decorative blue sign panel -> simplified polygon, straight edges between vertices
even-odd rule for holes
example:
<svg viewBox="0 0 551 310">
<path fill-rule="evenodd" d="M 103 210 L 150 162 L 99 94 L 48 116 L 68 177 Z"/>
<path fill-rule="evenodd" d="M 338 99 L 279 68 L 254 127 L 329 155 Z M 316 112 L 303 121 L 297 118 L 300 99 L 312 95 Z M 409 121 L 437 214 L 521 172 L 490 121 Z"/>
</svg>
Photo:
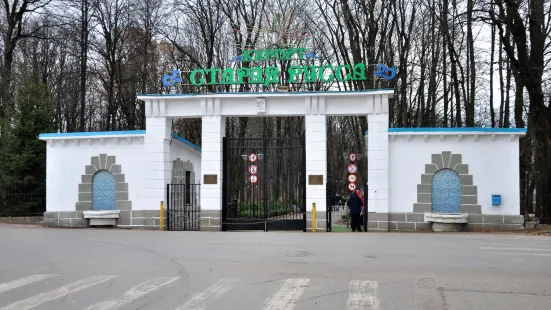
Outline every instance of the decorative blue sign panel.
<svg viewBox="0 0 551 310">
<path fill-rule="evenodd" d="M 163 76 L 162 81 L 163 85 L 169 87 L 170 87 L 177 83 L 182 82 L 181 74 L 180 70 L 176 70 L 173 70 L 171 75 L 167 75 Z"/>
<path fill-rule="evenodd" d="M 374 74 L 375 76 L 380 77 L 384 79 L 389 80 L 393 79 L 396 75 L 396 72 L 394 68 L 390 68 L 388 67 L 384 64 L 377 64 L 376 66 L 376 70 Z"/>
</svg>

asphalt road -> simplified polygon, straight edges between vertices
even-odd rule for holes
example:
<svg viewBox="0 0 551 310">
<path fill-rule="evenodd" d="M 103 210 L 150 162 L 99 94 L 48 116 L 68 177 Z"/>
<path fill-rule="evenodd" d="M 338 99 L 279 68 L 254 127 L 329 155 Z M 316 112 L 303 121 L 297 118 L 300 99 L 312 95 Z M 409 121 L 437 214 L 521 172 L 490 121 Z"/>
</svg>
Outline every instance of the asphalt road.
<svg viewBox="0 0 551 310">
<path fill-rule="evenodd" d="M 432 309 L 466 310 L 489 309 L 551 309 L 551 238 L 509 234 L 473 234 L 383 233 L 221 232 L 172 232 L 95 229 L 47 229 L 30 226 L 0 225 L 0 310 L 16 310 L 35 309 L 63 310 L 160 309 L 287 310 Z"/>
</svg>

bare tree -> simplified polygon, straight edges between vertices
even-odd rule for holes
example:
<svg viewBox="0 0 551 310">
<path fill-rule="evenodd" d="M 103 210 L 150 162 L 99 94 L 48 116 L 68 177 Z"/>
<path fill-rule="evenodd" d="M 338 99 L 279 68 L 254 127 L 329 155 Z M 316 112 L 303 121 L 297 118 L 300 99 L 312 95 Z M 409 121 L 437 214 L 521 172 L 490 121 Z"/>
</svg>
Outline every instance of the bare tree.
<svg viewBox="0 0 551 310">
<path fill-rule="evenodd" d="M 7 17 L 2 25 L 3 49 L 2 67 L 0 85 L 0 122 L 2 122 L 9 112 L 11 95 L 11 90 L 13 74 L 13 65 L 15 52 L 18 42 L 22 39 L 37 36 L 37 34 L 44 25 L 40 24 L 36 28 L 28 29 L 24 24 L 33 13 L 39 12 L 45 8 L 52 0 L 4 0 L 1 5 L 2 9 L 2 15 Z"/>
<path fill-rule="evenodd" d="M 493 0 L 488 7 L 489 17 L 499 30 L 499 35 L 503 42 L 503 49 L 511 63 L 513 74 L 527 91 L 530 103 L 529 108 L 529 123 L 528 128 L 529 136 L 533 136 L 535 144 L 533 151 L 535 161 L 534 165 L 538 167 L 538 171 L 534 176 L 536 184 L 536 214 L 545 218 L 551 218 L 551 155 L 550 151 L 551 145 L 551 106 L 546 106 L 543 89 L 543 76 L 545 65 L 545 52 L 550 48 L 549 23 L 549 16 L 551 12 L 551 5 L 543 0 L 535 0 L 528 2 L 523 2 L 508 0 Z M 523 203 L 527 205 L 532 203 L 524 199 Z M 530 156 L 530 152 L 524 152 L 523 156 Z M 528 25 L 524 24 L 527 19 Z"/>
</svg>

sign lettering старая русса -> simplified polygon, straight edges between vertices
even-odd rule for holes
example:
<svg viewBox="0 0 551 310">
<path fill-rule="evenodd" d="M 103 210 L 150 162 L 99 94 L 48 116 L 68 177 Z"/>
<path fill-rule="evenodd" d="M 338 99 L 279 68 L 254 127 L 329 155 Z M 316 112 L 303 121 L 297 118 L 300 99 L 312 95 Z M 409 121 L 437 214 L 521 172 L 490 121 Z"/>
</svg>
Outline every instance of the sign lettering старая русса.
<svg viewBox="0 0 551 310">
<path fill-rule="evenodd" d="M 230 67 L 224 69 L 218 68 L 198 69 L 191 71 L 189 78 L 191 84 L 195 86 L 210 85 L 228 85 L 243 84 L 247 83 L 252 84 L 261 84 L 266 85 L 279 83 L 281 74 L 278 66 L 269 66 L 263 67 L 257 66 L 252 68 L 244 67 L 235 69 Z M 339 65 L 335 66 L 329 65 L 313 66 L 315 65 L 290 66 L 287 71 L 288 75 L 287 83 L 294 83 L 301 82 L 308 83 L 320 81 L 323 82 L 329 82 L 335 79 L 339 81 L 360 80 L 367 80 L 366 73 L 366 65 L 362 63 L 352 65 Z M 229 62 L 271 61 L 270 60 L 289 60 L 303 59 L 307 60 L 319 58 L 313 52 L 307 52 L 305 48 L 289 48 L 287 49 L 244 50 L 242 55 L 236 56 Z M 396 74 L 395 70 L 383 64 L 378 64 L 373 75 L 387 79 L 392 79 Z M 164 85 L 169 87 L 182 80 L 179 70 L 174 70 L 171 75 L 165 75 L 162 80 Z M 302 77 L 301 81 L 296 79 Z M 293 58 L 294 54 L 298 57 Z"/>
</svg>

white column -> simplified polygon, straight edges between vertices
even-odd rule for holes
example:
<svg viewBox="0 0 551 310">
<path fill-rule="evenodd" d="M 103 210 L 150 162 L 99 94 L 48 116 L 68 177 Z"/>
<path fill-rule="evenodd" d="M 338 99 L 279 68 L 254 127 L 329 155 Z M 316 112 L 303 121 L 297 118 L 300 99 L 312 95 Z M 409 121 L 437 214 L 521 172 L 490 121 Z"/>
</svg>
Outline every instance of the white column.
<svg viewBox="0 0 551 310">
<path fill-rule="evenodd" d="M 388 95 L 378 95 L 368 98 L 368 113 L 367 117 L 368 125 L 368 183 L 368 197 L 367 201 L 369 211 L 379 213 L 389 213 L 389 153 L 388 130 L 389 117 L 388 110 Z"/>
<path fill-rule="evenodd" d="M 221 210 L 222 204 L 222 187 L 223 181 L 222 177 L 223 159 L 223 138 L 225 134 L 225 118 L 219 115 L 203 116 L 202 118 L 201 173 L 201 190 L 200 201 L 202 210 Z M 217 184 L 204 184 L 204 175 L 217 175 Z"/>
<path fill-rule="evenodd" d="M 170 147 L 171 121 L 167 117 L 146 117 L 146 132 L 144 140 L 144 144 L 146 156 L 146 161 L 144 169 L 147 173 L 145 179 L 145 197 L 143 205 L 138 205 L 137 209 L 152 210 L 158 210 L 160 201 L 166 201 L 166 186 L 171 180 L 171 171 L 172 165 L 170 161 Z M 141 154 L 135 154 L 138 158 Z"/>
<path fill-rule="evenodd" d="M 308 97 L 306 101 L 305 130 L 306 166 L 306 207 L 307 211 L 311 211 L 313 202 L 315 202 L 317 211 L 326 211 L 326 193 L 327 171 L 327 157 L 326 126 L 325 101 L 325 97 Z M 323 185 L 310 185 L 308 182 L 309 175 L 323 175 Z"/>
</svg>

